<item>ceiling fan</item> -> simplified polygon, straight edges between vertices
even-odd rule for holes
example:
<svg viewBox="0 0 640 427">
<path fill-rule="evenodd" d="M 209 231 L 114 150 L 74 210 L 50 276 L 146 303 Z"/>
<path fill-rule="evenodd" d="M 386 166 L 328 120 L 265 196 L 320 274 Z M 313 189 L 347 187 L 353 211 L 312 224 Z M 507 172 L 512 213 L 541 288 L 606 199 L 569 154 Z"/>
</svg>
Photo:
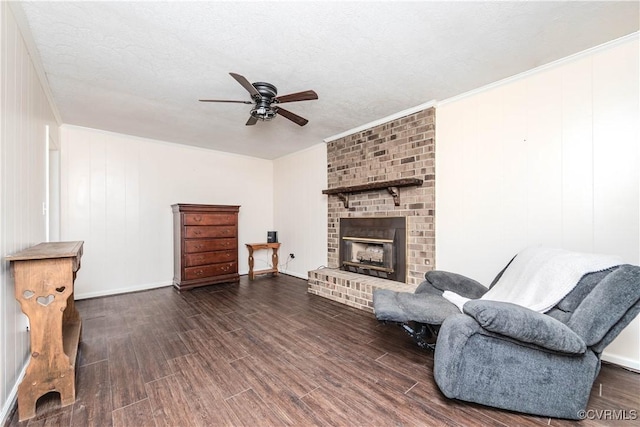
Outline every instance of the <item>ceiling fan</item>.
<svg viewBox="0 0 640 427">
<path fill-rule="evenodd" d="M 292 121 L 300 126 L 306 125 L 308 120 L 289 111 L 284 109 L 276 104 L 319 99 L 315 91 L 311 90 L 304 91 L 281 96 L 277 96 L 277 89 L 274 85 L 264 82 L 260 82 L 250 83 L 244 76 L 234 73 L 229 74 L 250 93 L 252 101 L 220 100 L 204 99 L 198 100 L 202 102 L 219 102 L 234 103 L 255 104 L 250 113 L 250 117 L 245 125 L 255 125 L 259 120 L 268 121 L 272 119 L 278 114 Z"/>
</svg>

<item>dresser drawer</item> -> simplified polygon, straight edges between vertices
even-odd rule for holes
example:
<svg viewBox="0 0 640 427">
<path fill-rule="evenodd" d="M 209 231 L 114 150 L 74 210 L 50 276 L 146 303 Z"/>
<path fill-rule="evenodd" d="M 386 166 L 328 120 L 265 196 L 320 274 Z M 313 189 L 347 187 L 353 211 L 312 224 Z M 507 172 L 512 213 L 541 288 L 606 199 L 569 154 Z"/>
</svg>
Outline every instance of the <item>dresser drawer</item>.
<svg viewBox="0 0 640 427">
<path fill-rule="evenodd" d="M 185 253 L 189 253 L 206 252 L 222 250 L 229 249 L 235 249 L 237 252 L 237 241 L 233 238 L 223 238 L 219 239 L 215 239 L 207 240 L 203 239 L 187 240 L 184 241 L 184 249 Z"/>
<path fill-rule="evenodd" d="M 237 233 L 237 228 L 234 226 L 223 225 L 225 226 L 185 226 L 185 238 L 235 238 Z"/>
<path fill-rule="evenodd" d="M 184 215 L 184 225 L 234 225 L 236 222 L 236 215 L 232 214 L 218 214 L 196 213 L 188 213 Z"/>
<path fill-rule="evenodd" d="M 194 253 L 185 255 L 184 266 L 189 267 L 211 264 L 227 262 L 232 262 L 237 261 L 237 249 L 232 251 L 203 252 L 198 253 Z"/>
<path fill-rule="evenodd" d="M 237 269 L 237 262 L 228 262 L 226 263 L 193 267 L 189 267 L 184 269 L 184 279 L 187 280 L 203 279 L 209 277 L 231 274 L 236 273 Z"/>
</svg>

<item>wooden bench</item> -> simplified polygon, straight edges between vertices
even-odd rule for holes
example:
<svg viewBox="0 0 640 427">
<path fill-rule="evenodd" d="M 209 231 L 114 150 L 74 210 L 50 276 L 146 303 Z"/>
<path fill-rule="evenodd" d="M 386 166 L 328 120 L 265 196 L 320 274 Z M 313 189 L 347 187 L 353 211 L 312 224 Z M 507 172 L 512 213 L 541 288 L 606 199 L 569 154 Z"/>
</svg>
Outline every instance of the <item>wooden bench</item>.
<svg viewBox="0 0 640 427">
<path fill-rule="evenodd" d="M 74 403 L 76 398 L 75 381 L 75 372 L 77 352 L 81 333 L 81 320 L 74 303 L 74 282 L 82 254 L 83 242 L 66 242 L 42 243 L 5 258 L 10 261 L 14 276 L 15 296 L 29 320 L 31 331 L 31 351 L 25 375 L 18 388 L 18 408 L 20 421 L 35 417 L 37 400 L 45 394 L 54 391 L 59 393 L 62 407 Z"/>
</svg>

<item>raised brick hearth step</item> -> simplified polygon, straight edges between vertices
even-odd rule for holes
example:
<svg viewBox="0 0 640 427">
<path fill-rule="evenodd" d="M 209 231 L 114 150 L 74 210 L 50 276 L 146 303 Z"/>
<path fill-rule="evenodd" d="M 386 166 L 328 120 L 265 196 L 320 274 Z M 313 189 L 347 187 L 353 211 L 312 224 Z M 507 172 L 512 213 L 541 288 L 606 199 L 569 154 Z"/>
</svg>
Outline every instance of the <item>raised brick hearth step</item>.
<svg viewBox="0 0 640 427">
<path fill-rule="evenodd" d="M 415 285 L 378 278 L 331 268 L 322 268 L 324 269 L 313 270 L 308 272 L 308 293 L 318 295 L 352 307 L 370 312 L 373 312 L 373 305 L 372 294 L 374 289 L 380 288 L 406 292 L 414 292 L 417 286 Z"/>
</svg>

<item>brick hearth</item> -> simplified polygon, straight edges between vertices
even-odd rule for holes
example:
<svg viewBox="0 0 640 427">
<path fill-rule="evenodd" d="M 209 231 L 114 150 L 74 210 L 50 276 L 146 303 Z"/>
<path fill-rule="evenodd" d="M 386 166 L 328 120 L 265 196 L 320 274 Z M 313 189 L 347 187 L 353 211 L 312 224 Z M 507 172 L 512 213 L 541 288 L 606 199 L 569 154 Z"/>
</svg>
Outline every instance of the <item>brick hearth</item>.
<svg viewBox="0 0 640 427">
<path fill-rule="evenodd" d="M 336 269 L 325 268 L 316 270 L 309 271 L 308 290 L 309 293 L 324 297 L 358 309 L 373 312 L 373 308 L 372 293 L 374 289 L 382 288 L 396 291 L 413 292 L 417 286 L 399 282 L 344 271 Z"/>
</svg>

